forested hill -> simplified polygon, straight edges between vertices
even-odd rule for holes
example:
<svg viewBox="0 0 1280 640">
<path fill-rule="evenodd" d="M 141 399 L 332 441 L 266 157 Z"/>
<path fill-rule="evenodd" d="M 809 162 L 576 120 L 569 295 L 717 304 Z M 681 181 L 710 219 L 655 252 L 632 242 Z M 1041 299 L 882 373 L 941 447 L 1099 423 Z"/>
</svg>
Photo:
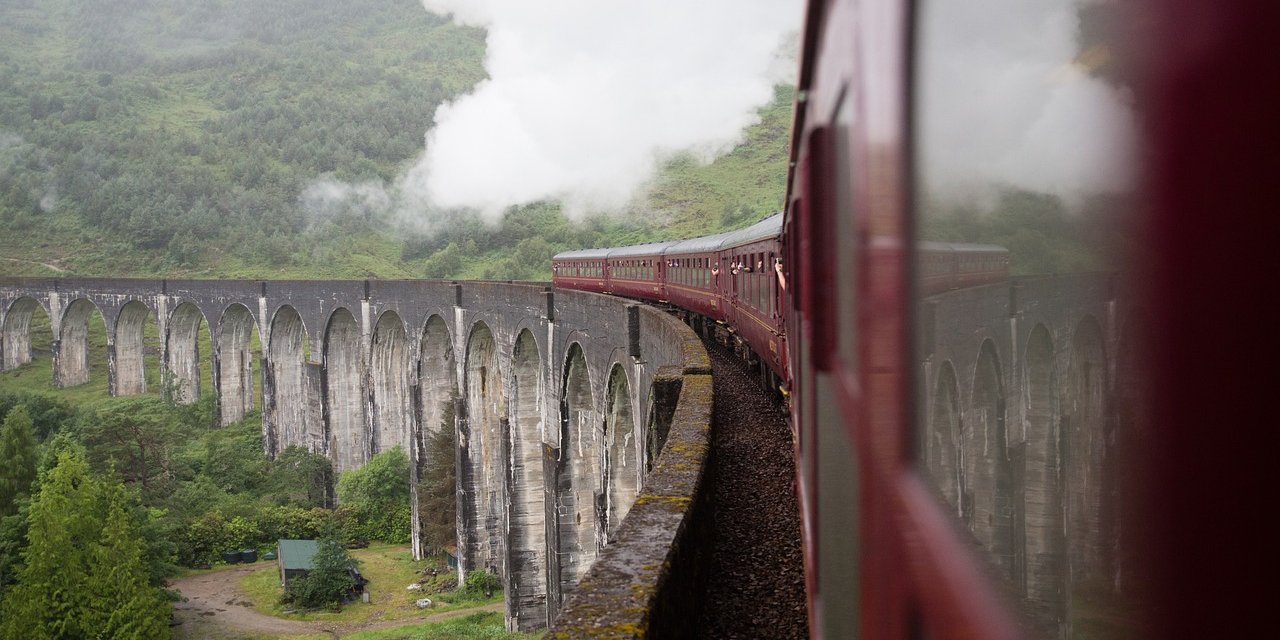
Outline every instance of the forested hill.
<svg viewBox="0 0 1280 640">
<path fill-rule="evenodd" d="M 427 13 L 416 0 L 6 0 L 0 4 L 0 275 L 102 275 L 150 277 L 466 277 L 547 278 L 547 259 L 555 250 L 694 235 L 750 223 L 781 206 L 792 92 L 781 87 L 741 147 L 707 167 L 682 158 L 671 162 L 638 212 L 570 225 L 553 202 L 508 211 L 504 224 L 490 228 L 462 214 L 428 233 L 396 223 L 390 215 L 359 207 L 319 217 L 308 211 L 301 194 L 322 178 L 354 184 L 391 182 L 418 156 L 437 105 L 466 92 L 483 77 L 484 33 Z"/>
</svg>

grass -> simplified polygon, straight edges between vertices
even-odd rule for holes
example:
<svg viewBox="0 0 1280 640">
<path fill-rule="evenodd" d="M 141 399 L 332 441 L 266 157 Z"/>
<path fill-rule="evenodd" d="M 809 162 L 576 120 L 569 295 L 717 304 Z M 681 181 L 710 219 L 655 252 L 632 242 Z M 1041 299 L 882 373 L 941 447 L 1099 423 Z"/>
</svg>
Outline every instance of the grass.
<svg viewBox="0 0 1280 640">
<path fill-rule="evenodd" d="M 339 611 L 301 611 L 290 613 L 292 606 L 278 604 L 281 593 L 278 571 L 273 564 L 243 577 L 240 586 L 255 610 L 266 615 L 293 620 L 335 622 L 366 622 L 378 620 L 398 620 L 501 602 L 501 595 L 491 599 L 477 599 L 454 592 L 441 592 L 439 586 L 456 575 L 445 569 L 442 555 L 413 562 L 409 548 L 403 545 L 374 544 L 368 548 L 354 551 L 351 555 L 359 561 L 362 574 L 368 579 L 369 603 L 357 602 L 346 605 Z M 441 570 L 441 574 L 431 579 L 422 590 L 407 590 L 407 586 L 422 578 L 418 571 L 434 566 Z M 417 608 L 414 601 L 424 597 L 431 598 L 435 604 L 426 611 Z"/>
<path fill-rule="evenodd" d="M 527 634 L 506 632 L 502 615 L 495 612 L 482 612 L 444 621 L 372 631 L 366 631 L 344 636 L 345 640 L 510 640 L 542 637 L 543 633 Z"/>
</svg>

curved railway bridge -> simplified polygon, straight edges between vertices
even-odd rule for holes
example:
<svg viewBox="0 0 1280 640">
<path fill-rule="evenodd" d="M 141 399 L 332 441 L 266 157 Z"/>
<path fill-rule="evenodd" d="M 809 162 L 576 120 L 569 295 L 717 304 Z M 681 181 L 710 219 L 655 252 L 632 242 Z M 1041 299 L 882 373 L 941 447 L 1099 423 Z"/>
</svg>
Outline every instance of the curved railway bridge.
<svg viewBox="0 0 1280 640">
<path fill-rule="evenodd" d="M 340 471 L 358 467 L 378 452 L 400 445 L 420 469 L 427 435 L 449 427 L 457 431 L 461 571 L 495 570 L 506 585 L 508 626 L 524 630 L 551 625 L 570 636 L 642 629 L 660 638 L 693 633 L 683 622 L 700 613 L 714 544 L 709 468 L 713 407 L 710 357 L 694 332 L 665 312 L 624 299 L 521 283 L 420 281 L 230 281 L 0 278 L 0 361 L 5 369 L 31 365 L 33 317 L 47 315 L 54 381 L 62 387 L 89 381 L 88 321 L 99 313 L 107 332 L 107 378 L 111 394 L 126 395 L 145 392 L 144 331 L 149 323 L 158 329 L 160 376 L 179 403 L 197 400 L 202 359 L 211 362 L 211 384 L 223 424 L 242 418 L 261 396 L 264 447 L 270 456 L 293 444 L 326 454 Z M 1078 579 L 1080 566 L 1113 573 L 1119 514 L 1103 512 L 1104 493 L 1118 491 L 1120 445 L 1136 435 L 1116 369 L 1126 366 L 1133 315 L 1106 274 L 1018 280 L 932 296 L 920 316 L 927 415 L 921 445 L 941 493 L 969 527 L 977 547 L 1010 575 L 1026 576 L 1021 592 L 1032 607 L 1061 608 L 1064 581 Z M 975 332 L 972 319 L 987 318 Z"/>
</svg>

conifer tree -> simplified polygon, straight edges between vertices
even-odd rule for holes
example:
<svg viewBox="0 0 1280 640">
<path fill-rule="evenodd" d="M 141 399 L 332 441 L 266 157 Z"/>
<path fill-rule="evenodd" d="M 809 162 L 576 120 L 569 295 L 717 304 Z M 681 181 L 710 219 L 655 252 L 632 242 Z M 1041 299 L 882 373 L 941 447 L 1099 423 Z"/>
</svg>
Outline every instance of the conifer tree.
<svg viewBox="0 0 1280 640">
<path fill-rule="evenodd" d="M 126 506 L 124 487 L 117 481 L 105 482 L 92 476 L 86 462 L 72 450 L 59 453 L 56 465 L 41 476 L 40 489 L 27 508 L 28 522 L 27 543 L 17 581 L 0 605 L 0 640 L 84 638 L 145 639 L 170 637 L 168 621 L 171 611 L 156 589 L 148 584 L 148 575 L 143 560 L 143 544 L 133 528 Z"/>
<path fill-rule="evenodd" d="M 4 621 L 0 635 L 4 640 L 88 637 L 88 631 L 83 624 L 82 610 L 89 595 L 85 586 L 88 561 L 87 551 L 99 538 L 101 521 L 93 516 L 94 488 L 87 464 L 80 458 L 63 453 L 54 468 L 43 478 L 39 493 L 33 498 L 28 511 L 28 545 L 23 554 L 24 564 L 18 575 L 18 583 L 7 593 L 0 619 Z"/>
<path fill-rule="evenodd" d="M 16 514 L 18 498 L 29 494 L 32 483 L 36 476 L 37 460 L 37 451 L 32 429 L 33 422 L 25 405 L 19 405 L 9 411 L 0 428 L 0 516 Z"/>
<path fill-rule="evenodd" d="M 123 486 L 117 483 L 106 487 L 107 511 L 100 544 L 93 549 L 87 583 L 91 607 L 85 612 L 86 626 L 100 637 L 121 640 L 147 640 L 169 636 L 169 608 L 161 598 L 159 591 L 148 583 L 148 571 L 143 561 L 144 545 L 133 530 L 125 503 Z"/>
</svg>

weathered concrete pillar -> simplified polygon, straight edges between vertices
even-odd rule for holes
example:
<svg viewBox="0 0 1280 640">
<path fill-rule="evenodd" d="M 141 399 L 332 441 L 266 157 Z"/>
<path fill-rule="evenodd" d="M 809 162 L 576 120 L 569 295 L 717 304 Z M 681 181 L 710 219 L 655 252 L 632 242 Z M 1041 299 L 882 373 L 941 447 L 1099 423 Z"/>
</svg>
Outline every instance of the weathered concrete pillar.
<svg viewBox="0 0 1280 640">
<path fill-rule="evenodd" d="M 414 430 L 417 456 L 414 460 L 416 477 L 420 477 L 428 470 L 446 463 L 454 466 L 455 474 L 458 468 L 455 461 L 459 427 L 455 419 L 456 406 L 459 402 L 453 344 L 446 324 L 440 316 L 434 314 L 423 327 L 417 352 L 419 356 L 417 361 Z M 443 514 L 421 512 L 419 500 L 415 497 L 413 504 L 414 552 L 419 559 L 426 553 L 421 540 L 424 523 L 429 520 L 432 530 L 438 532 Z M 448 452 L 448 460 L 441 459 L 443 452 L 434 446 L 437 437 L 446 430 L 453 436 L 449 440 L 455 443 L 454 449 Z M 459 518 L 455 517 L 453 523 L 456 540 L 462 540 Z M 454 511 L 456 517 L 458 501 L 456 497 Z M 411 484 L 411 492 L 416 490 L 416 486 Z M 436 544 L 444 544 L 437 539 Z"/>
<path fill-rule="evenodd" d="M 542 358 L 533 334 L 525 329 L 516 340 L 512 361 L 512 384 L 510 432 L 511 450 L 507 492 L 510 496 L 508 517 L 510 536 L 507 546 L 508 583 L 506 587 L 507 619 L 512 630 L 527 631 L 547 626 L 547 542 L 545 528 L 545 480 L 542 456 L 543 411 L 544 403 Z"/>
<path fill-rule="evenodd" d="M 151 312 L 144 304 L 138 301 L 131 301 L 121 309 L 113 324 L 108 327 L 108 343 L 109 383 L 110 393 L 114 396 L 136 395 L 145 393 L 146 387 L 144 361 L 144 331 L 147 319 Z"/>
<path fill-rule="evenodd" d="M 1051 634 L 1060 635 L 1066 624 L 1067 578 L 1060 478 L 1059 425 L 1060 413 L 1057 403 L 1057 378 L 1054 371 L 1054 346 L 1049 331 L 1042 325 L 1036 325 L 1030 333 L 1025 358 L 1024 416 L 1026 437 L 1022 495 L 1023 495 L 1026 599 L 1033 614 Z"/>
<path fill-rule="evenodd" d="M 1095 591 L 1108 588 L 1100 582 L 1106 581 L 1111 557 L 1104 541 L 1109 537 L 1102 529 L 1104 461 L 1107 447 L 1106 425 L 1108 388 L 1108 368 L 1101 329 L 1092 318 L 1087 317 L 1079 323 L 1072 339 L 1063 410 L 1064 423 L 1066 427 L 1066 449 L 1064 453 L 1065 484 L 1064 488 L 1069 570 L 1073 590 L 1082 588 Z"/>
<path fill-rule="evenodd" d="M 1012 578 L 1013 558 L 1009 475 L 1006 445 L 1004 401 L 1000 367 L 993 340 L 987 340 L 982 343 L 972 382 L 971 412 L 965 432 L 964 473 L 967 491 L 973 496 L 968 517 L 971 531 L 1006 578 Z"/>
<path fill-rule="evenodd" d="M 607 504 L 606 518 L 602 525 L 601 535 L 606 542 L 611 539 L 633 504 L 640 489 L 640 453 L 629 382 L 625 371 L 621 365 L 615 365 L 610 374 L 607 390 L 607 401 L 605 425 L 605 442 L 607 449 L 605 478 L 607 482 L 606 492 Z"/>
<path fill-rule="evenodd" d="M 241 420 L 254 406 L 253 358 L 251 342 L 255 326 L 254 318 L 248 308 L 238 303 L 225 308 L 217 326 L 217 335 L 213 337 L 213 373 L 219 408 L 220 424 L 227 425 Z M 264 410 L 263 422 L 271 421 Z M 264 389 L 264 398 L 273 396 Z M 268 377 L 264 364 L 263 380 Z"/>
<path fill-rule="evenodd" d="M 173 400 L 180 404 L 190 404 L 198 401 L 200 390 L 200 373 L 199 332 L 204 319 L 198 307 L 190 303 L 181 303 L 161 325 L 162 345 L 162 377 L 173 396 Z"/>
<path fill-rule="evenodd" d="M 411 370 L 410 357 L 411 348 L 400 316 L 393 312 L 387 311 L 380 317 L 373 332 L 370 359 L 370 393 L 371 401 L 369 411 L 375 453 L 385 451 L 400 445 L 408 456 L 412 448 L 412 435 L 414 419 L 410 374 Z"/>
<path fill-rule="evenodd" d="M 604 502 L 600 482 L 602 475 L 602 423 L 595 408 L 587 365 L 581 347 L 575 343 L 569 350 L 563 394 L 561 399 L 562 427 L 560 458 L 555 478 L 557 535 L 560 605 L 569 596 L 592 563 L 602 542 L 598 537 L 598 513 Z"/>
<path fill-rule="evenodd" d="M 476 324 L 470 333 L 466 351 L 464 395 L 466 409 L 465 428 L 459 431 L 459 447 L 468 453 L 459 470 L 460 489 L 467 495 L 469 504 L 465 504 L 468 568 L 472 570 L 489 570 L 500 576 L 505 575 L 506 500 L 505 489 L 506 463 L 504 438 L 506 417 L 506 402 L 496 342 L 489 327 L 482 322 Z"/>
<path fill-rule="evenodd" d="M 323 383 L 326 421 L 330 456 L 336 472 L 359 468 L 369 459 L 369 439 L 366 434 L 365 405 L 362 358 L 362 331 L 352 313 L 343 307 L 332 313 L 324 337 Z"/>
<path fill-rule="evenodd" d="M 264 444 L 272 457 L 288 446 L 297 445 L 305 447 L 312 451 L 324 451 L 322 429 L 311 427 L 314 423 L 315 373 L 310 371 L 304 356 L 305 329 L 298 313 L 291 306 L 280 307 L 271 323 L 268 338 L 268 355 L 264 355 L 264 432 L 266 436 Z"/>
<path fill-rule="evenodd" d="M 4 317 L 3 326 L 3 338 L 0 344 L 0 370 L 10 370 L 32 361 L 31 321 L 39 304 L 31 298 L 21 298 L 12 303 Z"/>
<path fill-rule="evenodd" d="M 84 299 L 76 299 L 69 304 L 60 321 L 53 347 L 54 380 L 55 386 L 64 388 L 88 383 L 90 379 L 89 360 L 88 329 L 89 318 L 96 309 L 94 304 Z"/>
</svg>

